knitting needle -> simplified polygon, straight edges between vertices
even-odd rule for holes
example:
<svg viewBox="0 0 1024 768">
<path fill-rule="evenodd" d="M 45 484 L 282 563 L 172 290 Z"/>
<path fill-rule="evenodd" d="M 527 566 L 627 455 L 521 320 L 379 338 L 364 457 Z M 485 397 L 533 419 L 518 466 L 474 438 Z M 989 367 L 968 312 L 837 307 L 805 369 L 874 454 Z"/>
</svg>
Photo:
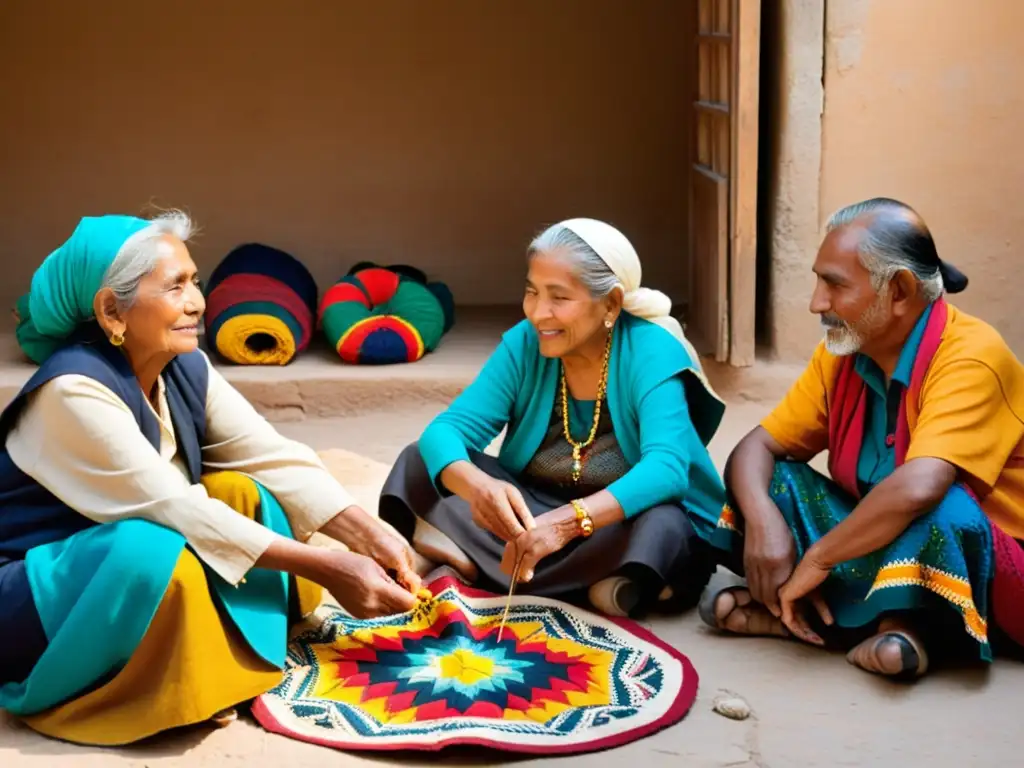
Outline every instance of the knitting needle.
<svg viewBox="0 0 1024 768">
<path fill-rule="evenodd" d="M 501 622 L 498 635 L 497 642 L 500 643 L 503 635 L 503 630 L 506 623 L 510 607 L 511 599 L 518 580 L 522 559 L 520 555 L 517 559 L 507 598 L 506 603 Z"/>
</svg>

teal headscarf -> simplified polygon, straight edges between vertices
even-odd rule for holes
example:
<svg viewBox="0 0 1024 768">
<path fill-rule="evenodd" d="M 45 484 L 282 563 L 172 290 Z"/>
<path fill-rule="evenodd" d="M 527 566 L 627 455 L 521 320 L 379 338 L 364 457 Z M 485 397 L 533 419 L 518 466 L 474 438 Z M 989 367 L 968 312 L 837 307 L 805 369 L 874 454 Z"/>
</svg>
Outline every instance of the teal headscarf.
<svg viewBox="0 0 1024 768">
<path fill-rule="evenodd" d="M 61 347 L 80 325 L 94 318 L 93 302 L 105 275 L 123 245 L 129 238 L 150 225 L 149 221 L 134 217 L 118 215 L 82 218 L 69 239 L 47 257 L 33 275 L 30 292 L 19 299 L 16 306 L 19 322 L 16 334 L 19 345 L 28 357 L 39 365 Z"/>
</svg>

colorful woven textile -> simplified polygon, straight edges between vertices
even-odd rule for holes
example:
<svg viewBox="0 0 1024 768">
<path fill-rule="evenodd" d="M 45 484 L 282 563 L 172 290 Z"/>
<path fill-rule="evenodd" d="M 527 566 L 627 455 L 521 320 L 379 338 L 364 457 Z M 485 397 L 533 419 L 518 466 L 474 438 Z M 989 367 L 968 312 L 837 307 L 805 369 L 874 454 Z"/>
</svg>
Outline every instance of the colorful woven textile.
<svg viewBox="0 0 1024 768">
<path fill-rule="evenodd" d="M 450 291 L 442 283 L 428 283 L 424 274 L 415 268 L 401 265 L 385 268 L 363 261 L 324 294 L 319 311 L 319 320 L 327 339 L 345 362 L 356 364 L 390 364 L 416 361 L 435 349 L 454 322 L 454 305 Z"/>
<path fill-rule="evenodd" d="M 207 286 L 206 332 L 211 346 L 225 359 L 241 365 L 285 365 L 308 346 L 312 336 L 317 302 L 317 289 L 314 279 L 303 264 L 285 252 L 261 244 L 246 244 L 230 252 L 214 271 Z"/>
<path fill-rule="evenodd" d="M 919 517 L 890 544 L 874 553 L 843 563 L 833 569 L 821 590 L 839 628 L 871 627 L 887 614 L 904 611 L 928 611 L 945 631 L 948 643 L 963 641 L 965 651 L 988 663 L 993 658 L 989 640 L 989 593 L 994 571 L 992 526 L 972 495 L 962 486 L 956 484 L 934 510 Z M 792 531 L 798 559 L 814 544 L 846 518 L 858 502 L 835 483 L 804 463 L 780 461 L 776 463 L 769 493 Z M 742 531 L 731 507 L 726 507 L 712 536 L 712 544 L 741 557 L 743 545 Z M 1011 596 L 1020 595 L 1019 585 Z"/>
<path fill-rule="evenodd" d="M 317 631 L 299 638 L 291 645 L 283 683 L 255 701 L 254 714 L 265 729 L 305 741 L 348 750 L 436 750 L 455 745 L 475 745 L 522 753 L 582 753 L 628 743 L 679 721 L 697 697 L 698 676 L 687 658 L 634 623 L 605 618 L 556 601 L 534 597 L 515 597 L 500 644 L 497 639 L 505 598 L 469 588 L 454 578 L 442 577 L 429 584 L 431 596 L 410 614 L 372 620 L 354 620 L 335 608 Z"/>
</svg>

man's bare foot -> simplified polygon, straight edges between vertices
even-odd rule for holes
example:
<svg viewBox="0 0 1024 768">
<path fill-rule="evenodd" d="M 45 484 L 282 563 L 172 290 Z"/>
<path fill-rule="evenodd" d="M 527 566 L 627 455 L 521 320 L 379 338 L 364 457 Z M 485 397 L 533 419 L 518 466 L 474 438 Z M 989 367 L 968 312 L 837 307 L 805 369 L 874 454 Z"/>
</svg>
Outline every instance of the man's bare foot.
<svg viewBox="0 0 1024 768">
<path fill-rule="evenodd" d="M 852 664 L 868 672 L 892 677 L 909 678 L 916 678 L 926 673 L 928 666 L 928 657 L 924 645 L 918 636 L 904 625 L 890 621 L 885 621 L 880 624 L 878 634 L 860 643 L 847 654 L 847 660 Z"/>
<path fill-rule="evenodd" d="M 708 625 L 720 630 L 732 633 L 753 636 L 766 636 L 789 637 L 790 634 L 780 619 L 775 617 L 766 607 L 754 601 L 748 589 L 744 586 L 729 586 L 712 592 L 707 591 L 701 601 L 700 608 L 701 617 Z"/>
</svg>

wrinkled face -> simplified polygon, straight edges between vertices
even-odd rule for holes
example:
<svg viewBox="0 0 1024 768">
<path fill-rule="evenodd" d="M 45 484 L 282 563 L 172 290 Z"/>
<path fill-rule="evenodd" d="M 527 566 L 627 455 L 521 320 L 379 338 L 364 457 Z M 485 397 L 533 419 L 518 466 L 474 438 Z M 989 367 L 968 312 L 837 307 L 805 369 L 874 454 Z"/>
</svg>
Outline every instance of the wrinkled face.
<svg viewBox="0 0 1024 768">
<path fill-rule="evenodd" d="M 129 356 L 141 358 L 164 354 L 169 357 L 194 351 L 198 345 L 198 325 L 205 308 L 205 301 L 200 290 L 197 269 L 184 243 L 171 236 L 163 236 L 158 245 L 160 259 L 155 268 L 141 281 L 135 302 L 120 314 L 124 324 L 124 349 Z"/>
<path fill-rule="evenodd" d="M 892 320 L 891 293 L 889 282 L 876 292 L 869 270 L 861 263 L 857 250 L 861 235 L 859 226 L 849 225 L 828 233 L 819 250 L 813 270 L 818 278 L 809 309 L 820 316 L 824 331 L 826 348 L 834 355 L 845 356 L 859 352 L 885 331 Z"/>
<path fill-rule="evenodd" d="M 603 345 L 607 330 L 604 324 L 606 319 L 614 322 L 616 314 L 611 300 L 605 299 L 596 300 L 578 279 L 565 255 L 557 251 L 536 253 L 530 260 L 523 305 L 524 314 L 538 332 L 543 357 L 558 358 L 574 354 L 597 343 Z"/>
</svg>

